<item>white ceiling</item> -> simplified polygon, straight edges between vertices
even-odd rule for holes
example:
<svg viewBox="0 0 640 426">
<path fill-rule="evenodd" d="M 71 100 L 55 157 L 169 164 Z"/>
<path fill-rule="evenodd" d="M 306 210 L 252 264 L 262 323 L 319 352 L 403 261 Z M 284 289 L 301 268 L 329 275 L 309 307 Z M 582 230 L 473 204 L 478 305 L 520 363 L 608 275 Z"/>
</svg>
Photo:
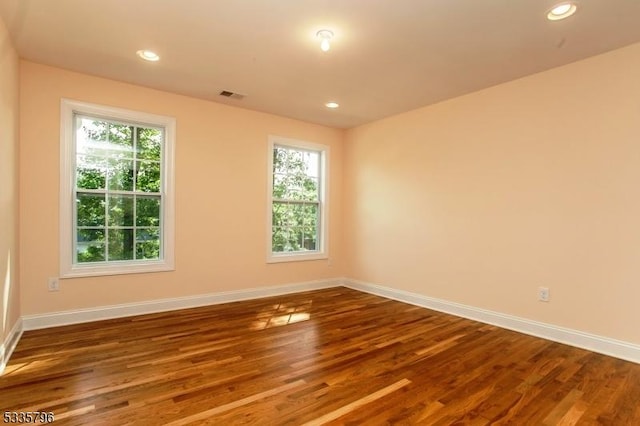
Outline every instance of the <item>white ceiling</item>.
<svg viewBox="0 0 640 426">
<path fill-rule="evenodd" d="M 32 61 L 255 110 L 263 111 L 334 127 L 347 128 L 498 84 L 640 41 L 640 0 L 581 0 L 576 14 L 564 21 L 548 22 L 545 12 L 557 2 L 553 0 L 0 0 L 0 13 L 21 56 Z M 323 27 L 335 31 L 330 52 L 321 52 L 315 33 Z M 155 50 L 161 57 L 160 63 L 142 62 L 134 53 L 141 48 Z M 243 100 L 226 99 L 217 95 L 223 89 L 247 95 Z M 336 110 L 328 110 L 323 103 L 336 100 L 341 106 Z"/>
</svg>

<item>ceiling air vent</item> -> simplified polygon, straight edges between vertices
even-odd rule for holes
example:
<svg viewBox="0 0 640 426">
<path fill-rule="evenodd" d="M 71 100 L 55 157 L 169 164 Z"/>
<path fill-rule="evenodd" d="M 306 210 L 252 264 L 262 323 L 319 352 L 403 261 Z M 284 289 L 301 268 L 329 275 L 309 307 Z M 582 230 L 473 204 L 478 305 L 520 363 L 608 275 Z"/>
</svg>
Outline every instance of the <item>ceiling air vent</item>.
<svg viewBox="0 0 640 426">
<path fill-rule="evenodd" d="M 238 100 L 241 100 L 246 96 L 241 94 L 232 92 L 230 91 L 224 90 L 220 92 L 219 95 L 225 97 Z"/>
</svg>

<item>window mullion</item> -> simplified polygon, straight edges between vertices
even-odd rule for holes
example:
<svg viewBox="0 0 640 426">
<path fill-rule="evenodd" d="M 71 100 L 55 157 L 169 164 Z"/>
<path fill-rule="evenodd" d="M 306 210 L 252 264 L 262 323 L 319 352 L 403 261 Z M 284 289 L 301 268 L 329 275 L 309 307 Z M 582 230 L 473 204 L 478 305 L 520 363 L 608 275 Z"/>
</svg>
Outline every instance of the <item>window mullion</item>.
<svg viewBox="0 0 640 426">
<path fill-rule="evenodd" d="M 109 260 L 109 218 L 108 214 L 109 210 L 109 199 L 110 199 L 108 191 L 105 195 L 105 220 L 104 224 L 105 234 L 104 238 L 105 240 L 105 262 L 108 262 Z M 107 175 L 108 177 L 108 172 Z"/>
<path fill-rule="evenodd" d="M 280 198 L 272 198 L 273 202 L 283 203 L 296 204 L 300 204 L 313 203 L 317 204 L 320 202 L 317 200 L 303 200 Z"/>
<path fill-rule="evenodd" d="M 136 194 L 144 196 L 155 197 L 159 197 L 163 194 L 159 192 L 127 191 L 129 190 L 117 190 L 95 189 L 88 189 L 78 188 L 77 191 L 81 193 L 103 194 L 107 193 L 111 195 L 132 195 Z"/>
</svg>

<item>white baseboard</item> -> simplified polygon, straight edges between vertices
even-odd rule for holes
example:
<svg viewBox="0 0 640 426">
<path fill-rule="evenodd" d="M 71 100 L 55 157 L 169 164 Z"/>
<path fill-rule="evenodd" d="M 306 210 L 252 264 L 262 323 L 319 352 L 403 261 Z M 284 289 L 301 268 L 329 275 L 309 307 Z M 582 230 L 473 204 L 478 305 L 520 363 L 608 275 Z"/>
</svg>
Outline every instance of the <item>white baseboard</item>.
<svg viewBox="0 0 640 426">
<path fill-rule="evenodd" d="M 618 358 L 640 364 L 640 345 L 591 334 L 580 331 L 487 310 L 443 300 L 355 280 L 345 279 L 343 285 L 350 288 L 426 308 L 470 319 L 553 341 L 569 345 Z"/>
<path fill-rule="evenodd" d="M 23 322 L 21 318 L 19 318 L 3 342 L 0 342 L 0 376 L 1 376 L 22 334 L 23 330 Z"/>
<path fill-rule="evenodd" d="M 592 334 L 461 304 L 360 281 L 341 278 L 336 278 L 275 286 L 158 300 L 42 314 L 23 316 L 14 326 L 8 337 L 0 346 L 0 375 L 4 368 L 23 331 L 138 315 L 226 303 L 342 286 L 434 310 L 470 319 L 596 352 L 637 363 L 640 363 L 640 345 L 630 343 Z"/>
<path fill-rule="evenodd" d="M 254 299 L 313 290 L 335 287 L 341 285 L 342 279 L 321 280 L 266 287 L 174 298 L 107 306 L 34 315 L 26 315 L 22 317 L 24 330 L 32 330 L 109 319 L 183 309 Z"/>
</svg>

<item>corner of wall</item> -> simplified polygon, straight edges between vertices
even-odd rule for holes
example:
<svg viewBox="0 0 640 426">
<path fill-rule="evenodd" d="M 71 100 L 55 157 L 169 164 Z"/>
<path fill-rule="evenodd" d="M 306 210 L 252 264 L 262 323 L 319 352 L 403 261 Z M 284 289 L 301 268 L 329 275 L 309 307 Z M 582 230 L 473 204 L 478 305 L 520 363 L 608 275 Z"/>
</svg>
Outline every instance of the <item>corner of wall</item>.
<svg viewBox="0 0 640 426">
<path fill-rule="evenodd" d="M 0 280 L 0 373 L 19 339 L 21 327 L 20 295 L 18 266 L 19 246 L 18 232 L 19 220 L 19 179 L 18 175 L 19 145 L 19 58 L 4 22 L 0 18 L 0 212 Z"/>
</svg>

